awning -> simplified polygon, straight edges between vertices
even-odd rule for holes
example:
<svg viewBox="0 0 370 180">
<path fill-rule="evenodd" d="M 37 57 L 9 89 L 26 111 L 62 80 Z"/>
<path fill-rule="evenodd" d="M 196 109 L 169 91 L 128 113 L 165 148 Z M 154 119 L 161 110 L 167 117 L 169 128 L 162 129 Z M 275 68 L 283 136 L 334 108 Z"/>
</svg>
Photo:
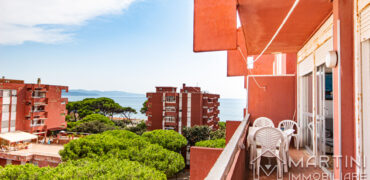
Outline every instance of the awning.
<svg viewBox="0 0 370 180">
<path fill-rule="evenodd" d="M 247 50 L 247 55 L 258 55 L 265 47 L 271 39 L 296 0 L 238 0 L 239 4 L 238 8 L 240 19 L 244 32 Z M 333 5 L 331 1 L 327 0 L 300 0 L 297 6 L 280 32 L 265 53 L 279 52 L 288 53 L 293 52 L 297 52 L 305 43 L 317 29 L 331 14 Z"/>
<path fill-rule="evenodd" d="M 289 12 L 296 0 L 216 0 L 194 0 L 194 51 L 198 52 L 224 50 L 235 50 L 229 52 L 229 56 L 238 58 L 237 50 L 237 34 L 236 15 L 238 10 L 243 33 L 245 45 L 240 46 L 240 40 L 238 43 L 242 50 L 247 52 L 245 55 L 259 55 L 270 41 Z M 291 15 L 264 54 L 279 52 L 284 53 L 296 53 L 315 32 L 320 26 L 332 14 L 333 5 L 330 0 L 300 0 Z M 230 76 L 245 74 L 245 72 L 240 72 L 236 68 L 237 72 L 230 72 Z"/>
<path fill-rule="evenodd" d="M 0 139 L 3 139 L 10 142 L 15 142 L 24 141 L 28 140 L 37 139 L 37 136 L 33 134 L 28 133 L 20 131 L 14 131 L 16 132 L 12 132 L 2 133 L 0 135 Z"/>
</svg>

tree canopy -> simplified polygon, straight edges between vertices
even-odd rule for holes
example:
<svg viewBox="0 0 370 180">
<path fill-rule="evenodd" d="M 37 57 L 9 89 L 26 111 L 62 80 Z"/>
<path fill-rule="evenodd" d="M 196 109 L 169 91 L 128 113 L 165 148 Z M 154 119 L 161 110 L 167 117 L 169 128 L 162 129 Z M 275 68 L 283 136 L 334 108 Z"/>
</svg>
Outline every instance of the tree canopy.
<svg viewBox="0 0 370 180">
<path fill-rule="evenodd" d="M 195 146 L 203 147 L 218 148 L 224 148 L 226 143 L 225 139 L 216 139 L 214 140 L 208 140 L 200 141 L 196 143 L 195 142 Z"/>
<path fill-rule="evenodd" d="M 148 141 L 153 144 L 157 144 L 162 146 L 163 147 L 172 151 L 178 152 L 180 151 L 182 147 L 186 146 L 187 142 L 186 138 L 177 132 L 173 130 L 152 130 L 154 131 L 145 132 L 142 136 Z"/>
<path fill-rule="evenodd" d="M 130 115 L 138 113 L 136 111 L 136 110 L 130 107 L 123 107 L 117 103 L 112 99 L 105 97 L 101 97 L 99 98 L 86 98 L 80 101 L 70 102 L 68 103 L 66 107 L 69 113 L 73 113 L 74 117 L 74 118 L 71 119 L 77 120 L 81 119 L 91 114 L 95 114 L 96 113 L 112 117 L 116 114 L 123 114 L 123 116 L 130 118 Z"/>
<path fill-rule="evenodd" d="M 59 152 L 63 160 L 63 161 L 74 160 L 85 158 L 97 158 L 106 155 L 116 156 L 119 159 L 126 159 L 139 162 L 144 165 L 154 168 L 164 173 L 168 176 L 171 176 L 183 169 L 185 165 L 183 157 L 178 153 L 168 150 L 157 144 L 152 144 L 139 135 L 125 130 L 112 130 L 114 131 L 109 131 L 99 134 L 91 135 L 72 141 L 65 145 L 64 149 Z"/>
<path fill-rule="evenodd" d="M 184 137 L 188 140 L 189 145 L 194 146 L 196 142 L 204 140 L 208 140 L 210 138 L 210 134 L 211 130 L 208 126 L 196 126 L 198 125 L 191 127 L 184 127 L 183 129 L 183 133 Z"/>
<path fill-rule="evenodd" d="M 153 168 L 140 164 L 139 162 L 131 161 L 127 159 L 120 159 L 113 156 L 104 156 L 97 158 L 86 158 L 74 161 L 69 161 L 61 163 L 60 165 L 54 168 L 46 167 L 40 168 L 32 164 L 20 165 L 8 165 L 5 167 L 0 169 L 0 179 L 16 179 L 39 180 L 59 179 L 63 180 L 76 179 L 112 179 L 116 180 L 123 179 L 151 180 L 156 179 L 167 179 L 164 173 Z"/>
<path fill-rule="evenodd" d="M 147 107 L 148 100 L 146 100 L 143 104 L 141 109 L 140 110 L 141 113 L 144 114 L 147 112 L 148 106 Z"/>
</svg>

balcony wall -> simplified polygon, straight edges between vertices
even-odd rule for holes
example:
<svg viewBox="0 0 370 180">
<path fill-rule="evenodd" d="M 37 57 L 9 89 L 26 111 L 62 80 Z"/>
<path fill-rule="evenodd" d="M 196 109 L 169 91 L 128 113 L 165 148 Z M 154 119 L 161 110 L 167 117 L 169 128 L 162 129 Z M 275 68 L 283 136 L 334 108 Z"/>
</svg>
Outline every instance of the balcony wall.
<svg viewBox="0 0 370 180">
<path fill-rule="evenodd" d="M 226 123 L 226 134 L 232 135 L 232 137 L 222 152 L 219 152 L 219 149 L 215 148 L 205 148 L 193 147 L 191 148 L 190 179 L 241 179 L 239 180 L 246 179 L 247 175 L 246 156 L 246 136 L 249 125 L 249 115 L 242 121 L 234 121 Z M 218 156 L 217 160 L 214 159 Z"/>
<path fill-rule="evenodd" d="M 285 76 L 255 76 L 255 81 L 250 75 L 248 82 L 248 103 L 247 112 L 251 115 L 250 119 L 252 123 L 256 118 L 261 117 L 265 117 L 270 118 L 274 123 L 276 127 L 280 121 L 287 119 L 292 120 L 292 119 L 296 120 L 296 78 L 293 74 L 292 76 L 287 75 Z"/>
<path fill-rule="evenodd" d="M 209 171 L 213 166 L 219 156 L 223 150 L 223 148 L 213 148 L 197 147 L 193 146 L 190 150 L 190 179 L 193 180 L 203 180 L 207 175 Z"/>
</svg>

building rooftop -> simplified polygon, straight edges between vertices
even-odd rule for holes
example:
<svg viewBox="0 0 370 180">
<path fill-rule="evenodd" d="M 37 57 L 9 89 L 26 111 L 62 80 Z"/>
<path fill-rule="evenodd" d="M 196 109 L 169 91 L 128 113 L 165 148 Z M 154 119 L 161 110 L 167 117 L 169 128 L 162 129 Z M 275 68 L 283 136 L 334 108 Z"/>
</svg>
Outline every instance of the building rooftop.
<svg viewBox="0 0 370 180">
<path fill-rule="evenodd" d="M 63 145 L 55 145 L 37 144 L 33 143 L 27 148 L 29 149 L 24 149 L 16 151 L 3 152 L 3 153 L 8 155 L 23 156 L 41 155 L 43 156 L 56 157 L 60 158 L 59 151 L 63 149 L 64 148 Z"/>
</svg>

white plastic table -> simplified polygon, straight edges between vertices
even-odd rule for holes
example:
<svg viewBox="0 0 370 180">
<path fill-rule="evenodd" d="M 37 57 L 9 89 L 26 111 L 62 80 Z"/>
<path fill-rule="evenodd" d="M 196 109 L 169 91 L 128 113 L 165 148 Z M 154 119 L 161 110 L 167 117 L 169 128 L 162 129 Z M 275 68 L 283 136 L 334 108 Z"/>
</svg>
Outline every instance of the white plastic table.
<svg viewBox="0 0 370 180">
<path fill-rule="evenodd" d="M 253 138 L 257 130 L 261 129 L 263 127 L 249 127 L 247 139 L 247 143 L 248 149 L 254 141 Z M 284 152 L 286 152 L 286 150 L 285 148 L 289 148 L 289 139 L 293 134 L 296 131 L 293 129 L 289 129 L 282 131 L 284 142 L 286 142 L 286 146 L 283 147 L 284 149 Z M 250 160 L 251 160 L 255 157 L 253 157 L 257 150 L 252 148 L 250 154 Z M 286 173 L 288 171 L 287 162 L 286 162 L 288 158 L 286 157 L 283 158 L 285 162 L 284 169 Z M 277 129 L 281 131 L 281 129 L 277 128 L 275 129 Z M 255 143 L 258 144 L 258 142 Z"/>
</svg>

